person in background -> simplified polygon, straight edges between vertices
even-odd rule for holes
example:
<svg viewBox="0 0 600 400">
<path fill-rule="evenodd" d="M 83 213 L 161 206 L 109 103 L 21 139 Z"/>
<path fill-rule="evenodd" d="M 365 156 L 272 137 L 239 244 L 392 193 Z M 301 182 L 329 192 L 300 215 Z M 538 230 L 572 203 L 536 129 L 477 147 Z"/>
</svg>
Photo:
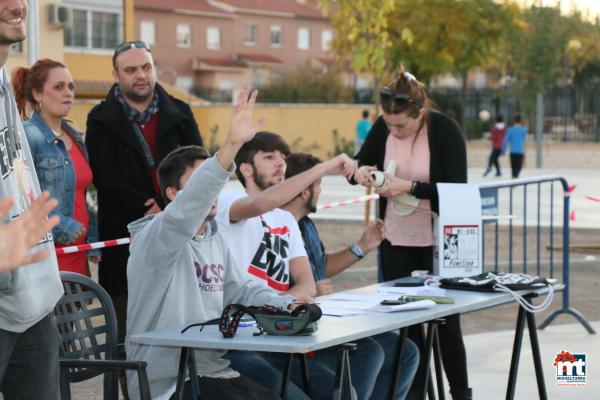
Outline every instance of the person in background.
<svg viewBox="0 0 600 400">
<path fill-rule="evenodd" d="M 146 215 L 157 214 L 164 205 L 159 189 L 157 178 L 157 167 L 164 157 L 178 146 L 203 144 L 193 113 L 187 104 L 169 95 L 157 82 L 156 70 L 149 45 L 142 41 L 129 41 L 116 46 L 113 55 L 113 76 L 115 83 L 107 95 L 106 99 L 91 110 L 87 119 L 86 142 L 98 197 L 98 226 L 101 240 L 110 240 L 129 236 L 127 224 Z M 107 290 L 114 304 L 118 322 L 118 335 L 120 343 L 124 338 L 127 303 L 127 286 L 126 267 L 129 254 L 129 245 L 104 248 L 99 268 L 99 283 Z"/>
<path fill-rule="evenodd" d="M 510 161 L 512 174 L 512 178 L 514 179 L 518 178 L 523 165 L 526 147 L 525 143 L 527 136 L 527 129 L 523 124 L 521 115 L 516 115 L 513 119 L 513 125 L 507 130 L 502 147 L 502 155 L 504 155 L 508 147 L 510 147 Z"/>
<path fill-rule="evenodd" d="M 341 251 L 327 253 L 321 240 L 316 226 L 308 215 L 315 212 L 321 191 L 321 180 L 319 179 L 283 207 L 297 219 L 316 283 L 318 296 L 333 293 L 333 284 L 330 278 L 342 272 L 353 265 L 367 254 L 377 248 L 383 238 L 383 222 L 380 218 L 370 222 L 364 230 L 359 240 Z M 399 339 L 398 334 L 393 331 L 355 341 L 359 350 L 350 357 L 352 381 L 359 398 L 374 400 L 386 399 L 393 376 L 396 350 Z M 404 399 L 411 385 L 419 363 L 419 354 L 417 346 L 408 338 L 404 343 L 402 354 L 399 379 L 394 398 L 400 400 Z M 292 153 L 287 158 L 286 180 L 311 168 L 322 160 L 308 153 Z M 312 362 L 322 363 L 326 368 L 334 365 L 338 355 L 335 350 L 327 349 L 322 351 Z M 374 373 L 374 379 L 367 378 Z"/>
<path fill-rule="evenodd" d="M 14 70 L 12 79 L 17 105 L 29 143 L 41 188 L 50 192 L 51 196 L 59 200 L 59 206 L 52 212 L 60 217 L 60 222 L 52 231 L 56 247 L 76 245 L 98 241 L 95 216 L 87 206 L 86 193 L 92 182 L 92 172 L 89 166 L 87 151 L 81 135 L 65 120 L 74 102 L 74 84 L 71 74 L 64 64 L 50 59 L 43 59 L 36 62 L 31 68 L 19 67 Z M 57 255 L 59 270 L 74 272 L 89 276 L 88 259 L 96 263 L 100 261 L 100 250 L 96 249 L 88 252 L 80 252 Z M 27 112 L 28 108 L 34 110 L 28 120 Z"/>
<path fill-rule="evenodd" d="M 369 119 L 369 110 L 366 109 L 362 111 L 362 118 L 357 121 L 355 128 L 356 137 L 355 142 L 355 154 L 361 148 L 370 130 L 372 125 Z"/>
<path fill-rule="evenodd" d="M 432 273 L 433 261 L 433 230 L 432 213 L 439 212 L 437 182 L 467 183 L 466 146 L 464 136 L 456 122 L 443 114 L 433 110 L 424 86 L 410 73 L 401 70 L 399 77 L 381 90 L 380 97 L 383 113 L 374 124 L 365 142 L 355 157 L 359 166 L 355 174 L 355 181 L 365 186 L 376 186 L 372 174 L 375 170 L 384 171 L 392 159 L 397 165 L 395 172 L 387 175 L 389 182 L 385 187 L 377 190 L 380 196 L 379 215 L 385 222 L 385 238 L 379 247 L 382 272 L 385 281 L 410 276 L 414 269 L 427 269 Z M 456 314 L 446 318 L 446 324 L 440 327 L 440 341 L 443 364 L 453 399 L 458 400 L 472 399 L 472 392 L 468 385 L 466 353 L 460 326 L 460 316 Z M 417 204 L 406 212 L 397 212 L 391 198 L 406 194 L 412 195 Z M 423 388 L 424 369 L 422 364 L 409 397 L 423 395 L 417 392 Z M 424 349 L 420 329 L 409 329 L 409 337 Z"/>
<path fill-rule="evenodd" d="M 26 0 L 0 0 L 0 144 L 0 196 L 3 214 L 0 229 L 0 246 L 1 250 L 12 241 L 16 246 L 9 249 L 10 255 L 0 250 L 0 259 L 8 258 L 0 276 L 0 392 L 5 400 L 31 400 L 35 399 L 58 400 L 60 396 L 59 383 L 59 339 L 50 314 L 57 302 L 64 293 L 57 266 L 52 235 L 48 233 L 42 236 L 29 223 L 43 226 L 43 216 L 56 205 L 56 201 L 48 201 L 48 193 L 40 194 L 39 185 L 27 139 L 18 114 L 5 64 L 12 44 L 22 42 L 26 36 L 26 23 L 28 4 Z M 12 230 L 21 235 L 28 231 L 35 235 L 24 239 L 22 235 L 20 249 L 16 234 L 5 242 L 1 236 Z M 44 227 L 50 228 L 58 218 L 52 217 Z M 24 254 L 24 247 L 32 247 L 32 253 Z M 30 263 L 16 269 L 11 268 L 25 262 Z M 34 244 L 31 239 L 41 239 Z"/>
<path fill-rule="evenodd" d="M 498 177 L 502 176 L 500 167 L 499 158 L 501 154 L 505 135 L 508 127 L 503 121 L 503 116 L 500 114 L 496 116 L 496 122 L 493 127 L 489 138 L 492 143 L 492 149 L 489 158 L 488 165 L 483 175 L 485 178 L 492 170 L 493 165 L 496 170 L 495 176 Z"/>
</svg>

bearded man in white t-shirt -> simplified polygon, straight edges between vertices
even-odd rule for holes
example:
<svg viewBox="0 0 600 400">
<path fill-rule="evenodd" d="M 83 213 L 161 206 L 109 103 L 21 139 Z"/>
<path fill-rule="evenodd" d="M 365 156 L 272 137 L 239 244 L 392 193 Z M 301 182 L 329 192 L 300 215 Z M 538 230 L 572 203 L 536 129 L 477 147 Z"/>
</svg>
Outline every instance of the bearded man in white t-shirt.
<svg viewBox="0 0 600 400">
<path fill-rule="evenodd" d="M 219 195 L 217 214 L 218 229 L 225 240 L 238 268 L 254 280 L 277 290 L 282 294 L 290 295 L 303 302 L 311 302 L 317 291 L 310 265 L 296 220 L 292 214 L 279 208 L 286 204 L 314 182 L 326 175 L 338 175 L 351 176 L 356 164 L 344 153 L 285 181 L 286 158 L 291 149 L 280 135 L 268 132 L 258 132 L 253 139 L 242 146 L 235 158 L 237 176 L 246 191 L 227 189 Z M 228 352 L 233 367 L 257 382 L 276 391 L 280 389 L 282 373 L 287 357 L 278 353 Z M 319 398 L 319 391 L 330 398 L 334 383 L 333 368 L 311 372 L 313 398 Z M 296 384 L 290 383 L 287 398 L 291 400 L 304 400 L 309 398 Z M 292 379 L 299 378 L 299 374 L 293 374 Z"/>
</svg>

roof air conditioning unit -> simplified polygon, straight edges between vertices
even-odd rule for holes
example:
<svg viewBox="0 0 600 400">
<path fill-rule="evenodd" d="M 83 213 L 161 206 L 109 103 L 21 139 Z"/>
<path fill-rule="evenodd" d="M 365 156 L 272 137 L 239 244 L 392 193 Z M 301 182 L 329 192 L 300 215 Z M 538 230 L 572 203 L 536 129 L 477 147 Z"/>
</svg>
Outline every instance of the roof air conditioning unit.
<svg viewBox="0 0 600 400">
<path fill-rule="evenodd" d="M 48 4 L 48 22 L 51 27 L 60 28 L 64 28 L 72 23 L 72 12 L 71 8 L 65 6 L 60 4 Z"/>
</svg>

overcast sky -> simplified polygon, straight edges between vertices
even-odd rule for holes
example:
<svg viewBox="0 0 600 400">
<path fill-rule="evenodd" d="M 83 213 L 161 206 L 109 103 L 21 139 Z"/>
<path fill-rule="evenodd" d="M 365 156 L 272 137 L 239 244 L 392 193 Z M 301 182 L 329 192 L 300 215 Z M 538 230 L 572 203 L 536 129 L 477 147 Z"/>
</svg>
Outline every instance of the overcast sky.
<svg viewBox="0 0 600 400">
<path fill-rule="evenodd" d="M 562 10 L 567 13 L 575 8 L 585 14 L 587 10 L 593 18 L 600 13 L 600 0 L 541 0 L 543 5 L 554 5 L 560 2 Z M 529 5 L 533 3 L 539 4 L 540 0 L 525 0 L 520 3 L 525 3 Z"/>
</svg>

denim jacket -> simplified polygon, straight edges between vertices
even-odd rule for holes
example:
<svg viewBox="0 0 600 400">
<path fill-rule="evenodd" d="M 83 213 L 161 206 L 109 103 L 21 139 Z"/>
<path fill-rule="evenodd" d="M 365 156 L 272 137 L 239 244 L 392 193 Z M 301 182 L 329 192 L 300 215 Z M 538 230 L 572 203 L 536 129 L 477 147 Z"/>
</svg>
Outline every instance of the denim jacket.
<svg viewBox="0 0 600 400">
<path fill-rule="evenodd" d="M 58 200 L 59 204 L 50 214 L 60 216 L 60 222 L 52 231 L 55 243 L 64 244 L 71 243 L 82 225 L 74 219 L 75 179 L 75 173 L 71 159 L 63 142 L 55 137 L 51 130 L 38 113 L 34 112 L 30 119 L 23 123 L 24 128 L 30 147 L 41 189 L 49 191 L 50 195 Z M 87 151 L 80 133 L 64 121 L 62 127 L 70 136 L 75 144 L 80 148 L 86 159 L 88 159 Z M 87 234 L 87 242 L 94 242 L 99 240 L 95 216 L 88 207 L 90 225 Z M 97 249 L 88 251 L 87 255 L 97 255 L 101 252 Z"/>
</svg>

